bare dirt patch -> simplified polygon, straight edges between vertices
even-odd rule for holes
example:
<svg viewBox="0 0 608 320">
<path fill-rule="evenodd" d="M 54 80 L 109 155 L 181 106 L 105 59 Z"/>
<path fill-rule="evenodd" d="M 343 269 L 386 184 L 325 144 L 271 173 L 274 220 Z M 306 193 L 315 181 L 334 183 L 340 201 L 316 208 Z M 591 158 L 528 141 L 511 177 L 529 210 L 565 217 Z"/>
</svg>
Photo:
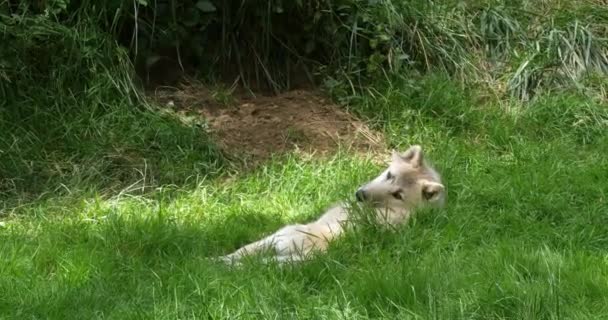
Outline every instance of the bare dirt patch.
<svg viewBox="0 0 608 320">
<path fill-rule="evenodd" d="M 209 125 L 210 132 L 214 137 L 217 144 L 228 154 L 238 156 L 247 156 L 250 161 L 256 162 L 267 159 L 273 155 L 296 151 L 312 155 L 326 155 L 334 153 L 340 149 L 358 153 L 369 153 L 384 150 L 385 144 L 381 134 L 370 129 L 363 121 L 348 113 L 318 92 L 309 90 L 296 90 L 273 96 L 267 96 L 238 93 L 226 94 L 211 90 L 201 85 L 187 84 L 177 88 L 164 88 L 155 91 L 154 98 L 161 103 L 182 112 L 186 111 L 198 113 L 205 118 Z"/>
</svg>

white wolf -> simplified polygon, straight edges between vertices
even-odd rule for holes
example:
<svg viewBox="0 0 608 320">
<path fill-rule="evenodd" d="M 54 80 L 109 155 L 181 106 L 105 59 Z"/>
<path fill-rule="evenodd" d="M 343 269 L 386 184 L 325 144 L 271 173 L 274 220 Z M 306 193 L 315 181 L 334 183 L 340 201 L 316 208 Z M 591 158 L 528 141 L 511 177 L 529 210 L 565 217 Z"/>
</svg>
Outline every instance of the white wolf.
<svg viewBox="0 0 608 320">
<path fill-rule="evenodd" d="M 406 222 L 414 209 L 423 206 L 443 206 L 445 201 L 445 189 L 438 172 L 430 166 L 424 158 L 422 148 L 415 144 L 402 154 L 393 151 L 391 164 L 378 177 L 362 186 L 356 191 L 355 196 L 359 203 L 370 205 L 373 209 L 375 221 L 384 226 L 393 226 Z M 352 212 L 345 203 L 341 203 L 327 210 L 318 220 L 305 224 L 297 224 L 285 226 L 276 232 L 260 240 L 244 246 L 232 253 L 218 258 L 219 260 L 229 263 L 236 263 L 245 256 L 264 251 L 270 252 L 275 260 L 279 262 L 298 261 L 306 259 L 312 251 L 323 251 L 327 249 L 329 242 L 335 239 L 345 231 L 348 223 L 355 223 Z"/>
</svg>

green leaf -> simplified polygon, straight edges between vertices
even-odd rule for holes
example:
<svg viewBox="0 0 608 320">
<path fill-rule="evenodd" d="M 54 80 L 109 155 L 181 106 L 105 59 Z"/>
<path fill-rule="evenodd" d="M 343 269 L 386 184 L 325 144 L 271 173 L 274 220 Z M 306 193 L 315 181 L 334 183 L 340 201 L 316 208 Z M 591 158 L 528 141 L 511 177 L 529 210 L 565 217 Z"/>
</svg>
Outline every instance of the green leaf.
<svg viewBox="0 0 608 320">
<path fill-rule="evenodd" d="M 375 49 L 377 46 L 378 45 L 378 41 L 375 39 L 371 39 L 369 42 L 370 48 Z"/>
<path fill-rule="evenodd" d="M 217 9 L 210 0 L 201 0 L 196 3 L 196 7 L 203 12 L 207 13 L 211 12 L 215 12 Z"/>
</svg>

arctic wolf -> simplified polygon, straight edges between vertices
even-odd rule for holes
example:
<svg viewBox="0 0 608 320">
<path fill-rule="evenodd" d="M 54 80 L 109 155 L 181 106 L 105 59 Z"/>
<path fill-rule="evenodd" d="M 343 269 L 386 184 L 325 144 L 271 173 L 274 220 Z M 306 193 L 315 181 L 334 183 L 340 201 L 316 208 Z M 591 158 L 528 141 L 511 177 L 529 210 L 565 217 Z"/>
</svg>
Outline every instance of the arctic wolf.
<svg viewBox="0 0 608 320">
<path fill-rule="evenodd" d="M 394 226 L 406 222 L 414 209 L 424 206 L 443 207 L 445 199 L 445 189 L 438 172 L 425 161 L 422 148 L 415 144 L 402 154 L 393 151 L 391 163 L 378 177 L 363 185 L 356 191 L 355 196 L 358 205 L 372 207 L 373 219 L 382 226 Z M 356 223 L 356 219 L 346 203 L 341 203 L 327 210 L 318 220 L 305 224 L 297 224 L 285 226 L 276 232 L 260 240 L 244 246 L 232 253 L 218 258 L 226 263 L 237 263 L 245 256 L 263 252 L 271 252 L 272 259 L 281 262 L 298 261 L 306 259 L 313 251 L 325 251 L 330 241 L 334 240 L 346 231 L 349 223 Z"/>
</svg>

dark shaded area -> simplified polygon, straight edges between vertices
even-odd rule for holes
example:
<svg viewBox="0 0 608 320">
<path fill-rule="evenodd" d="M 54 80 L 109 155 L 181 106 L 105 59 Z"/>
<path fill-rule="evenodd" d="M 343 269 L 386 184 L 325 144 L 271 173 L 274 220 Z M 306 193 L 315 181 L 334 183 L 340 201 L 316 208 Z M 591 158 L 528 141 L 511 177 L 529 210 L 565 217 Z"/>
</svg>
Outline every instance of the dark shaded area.
<svg viewBox="0 0 608 320">
<path fill-rule="evenodd" d="M 152 112 L 132 81 L 132 68 L 126 52 L 117 46 L 110 36 L 93 28 L 89 21 L 84 20 L 72 25 L 34 14 L 10 15 L 0 13 L 0 28 L 4 31 L 0 35 L 0 159 L 0 198 L 3 206 L 12 207 L 42 197 L 83 192 L 90 190 L 114 192 L 126 188 L 144 189 L 164 184 L 182 184 L 219 171 L 223 157 L 200 127 L 184 124 L 172 116 Z"/>
<path fill-rule="evenodd" d="M 173 84 L 185 75 L 200 77 L 231 83 L 236 81 L 254 90 L 274 92 L 315 84 L 314 67 L 328 64 L 336 50 L 334 40 L 344 35 L 337 34 L 339 26 L 330 14 L 325 13 L 332 7 L 327 1 L 294 2 L 272 1 L 188 1 L 158 0 L 141 6 L 120 5 L 121 17 L 112 31 L 122 45 L 129 48 L 139 73 L 147 85 Z"/>
</svg>

